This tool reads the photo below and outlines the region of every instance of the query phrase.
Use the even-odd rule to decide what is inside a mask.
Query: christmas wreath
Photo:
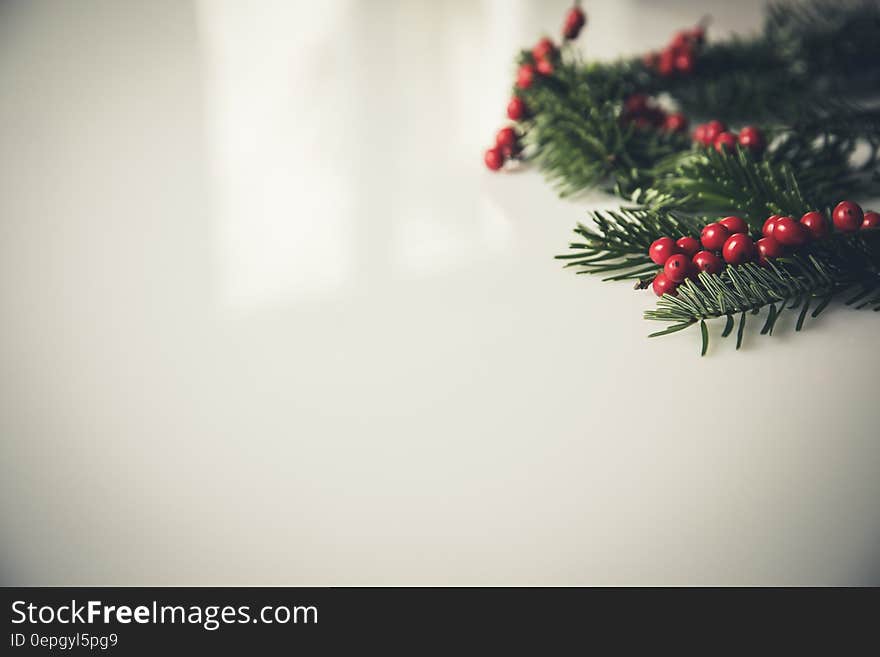
[[[628,203],[615,211],[589,212],[589,222],[578,224],[568,254],[557,256],[579,272],[602,274],[605,280],[634,280],[636,289],[651,288],[660,299],[644,317],[669,324],[651,338],[699,325],[704,355],[709,343],[708,319],[724,320],[723,337],[736,333],[736,348],[742,344],[748,316],[762,314],[761,334],[772,334],[785,310],[798,313],[793,327],[800,332],[808,315],[815,318],[837,297],[854,308],[880,310],[880,216],[848,199],[877,196],[880,189],[880,110],[873,106],[880,79],[880,5],[869,1],[816,0],[808,3],[784,2],[769,5],[761,34],[717,43],[706,41],[707,20],[677,33],[662,51],[611,63],[583,63],[573,44],[588,21],[578,2],[566,13],[560,45],[546,37],[518,55],[516,77],[506,116],[514,123],[501,129],[483,159],[490,170],[503,170],[515,162],[528,162],[540,169],[563,196],[598,187],[621,196]],[[693,118],[706,121],[689,132]]]

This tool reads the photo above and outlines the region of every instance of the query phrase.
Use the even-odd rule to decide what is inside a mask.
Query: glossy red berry
[[[730,236],[726,241],[723,247],[722,252],[724,259],[728,264],[735,265],[742,264],[753,259],[755,255],[755,245],[749,236],[745,234],[739,233]]]
[[[692,258],[700,249],[700,242],[695,238],[688,236],[684,236],[676,240],[675,244],[679,252],[684,254]]]
[[[533,47],[532,52],[533,58],[537,61],[552,58],[556,52],[556,48],[554,42],[548,37],[544,37],[538,41],[538,43]]]
[[[836,229],[842,232],[855,232],[861,227],[864,217],[862,209],[859,205],[851,201],[843,201],[834,208],[832,215],[833,222]]]
[[[694,267],[700,272],[704,272],[710,274],[716,274],[720,273],[723,267],[723,261],[711,251],[703,250],[694,255],[692,262]]]
[[[742,233],[746,234],[750,231],[748,225],[742,218],[735,216],[730,216],[722,219],[718,222],[726,228],[732,234]]]
[[[541,75],[545,76],[549,76],[553,74],[555,69],[553,63],[548,59],[542,59],[537,61],[536,66],[536,71]]]
[[[691,260],[685,254],[675,254],[668,258],[664,266],[664,273],[668,279],[675,283],[681,283],[689,274],[691,266]]]
[[[579,6],[575,6],[570,9],[566,15],[563,27],[563,34],[566,39],[576,39],[586,23],[586,16]]]
[[[666,77],[671,76],[675,70],[675,52],[669,49],[665,49],[660,54],[657,66],[657,71],[661,76]]]
[[[628,96],[624,102],[624,112],[631,115],[641,114],[648,109],[649,102],[648,98],[645,94],[635,93]]]
[[[507,107],[507,115],[511,120],[518,121],[527,117],[527,109],[524,101],[518,97],[513,97],[510,101]]]
[[[762,265],[766,264],[767,259],[781,257],[783,254],[783,247],[779,242],[772,237],[765,237],[758,240],[755,244],[758,255],[758,262]]]
[[[705,249],[714,251],[722,249],[724,244],[730,235],[729,229],[719,223],[712,223],[704,227],[701,234],[701,243]]]
[[[727,151],[733,151],[737,144],[737,137],[735,133],[727,132],[723,132],[717,135],[713,143],[715,149],[720,153]]]
[[[681,113],[673,113],[666,116],[661,127],[667,132],[674,133],[680,133],[686,131],[688,126],[688,119]]]
[[[812,211],[803,215],[800,222],[810,234],[813,239],[821,239],[827,236],[830,231],[829,223],[823,213],[816,211]]]
[[[740,146],[747,149],[756,154],[761,153],[766,146],[766,142],[763,133],[757,128],[753,126],[745,126],[740,132],[738,136],[738,142]]]
[[[880,215],[876,212],[870,211],[864,213],[863,220],[861,227],[863,229],[880,227]]]
[[[678,284],[668,279],[668,278],[663,272],[659,272],[655,277],[652,284],[653,290],[658,297],[664,294],[670,294],[674,295]]]
[[[688,75],[693,72],[695,65],[695,58],[693,53],[689,50],[685,50],[677,53],[674,60],[674,66],[677,72],[683,75]]]
[[[675,241],[669,237],[661,237],[653,242],[649,248],[649,256],[653,262],[661,266],[665,265],[668,258],[678,252],[678,248]]]
[[[536,71],[534,66],[530,64],[523,64],[518,68],[516,86],[522,89],[526,89],[532,86],[535,76]]]
[[[783,246],[789,246],[796,247],[804,245],[809,240],[810,234],[804,226],[790,217],[785,216],[777,219],[772,233],[772,237]]]
[[[693,140],[698,143],[704,145],[708,145],[708,142],[706,138],[706,124],[699,124],[695,129],[693,136]]]
[[[496,146],[487,150],[484,155],[484,161],[486,166],[491,170],[496,171],[503,166],[505,158],[501,148]]]
[[[705,130],[704,137],[706,145],[712,145],[717,137],[719,135],[727,130],[727,126],[723,122],[716,120],[712,120],[705,124]]]
[[[515,147],[518,140],[518,136],[515,130],[509,126],[504,128],[500,129],[496,135],[496,146],[500,147],[503,149],[512,149]]]
[[[765,237],[772,237],[775,226],[776,221],[779,219],[779,215],[771,215],[764,223],[762,228],[762,232]]]

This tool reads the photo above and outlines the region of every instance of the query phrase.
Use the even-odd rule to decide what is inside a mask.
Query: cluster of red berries
[[[694,70],[696,62],[696,54],[705,41],[705,30],[703,26],[699,25],[693,28],[677,32],[671,41],[662,51],[649,53],[644,56],[643,62],[646,67],[655,71],[663,77],[669,77],[675,74],[684,75],[690,75]]]
[[[688,121],[684,114],[678,113],[666,113],[644,94],[636,93],[627,97],[624,103],[621,120],[625,123],[634,125],[639,128],[656,128],[668,133],[680,133],[686,131],[688,126]]]
[[[516,87],[521,90],[529,89],[540,76],[549,76],[553,74],[560,58],[560,51],[550,38],[544,36],[532,49],[529,58],[517,69]],[[514,128],[508,126],[501,129],[496,135],[495,145],[484,152],[484,164],[491,170],[496,171],[502,168],[507,160],[518,157],[522,150],[520,136]],[[567,40],[576,39],[586,22],[586,16],[580,7],[576,5],[567,12],[563,27],[563,37]],[[510,120],[519,122],[530,117],[530,112],[525,102],[520,96],[514,95],[507,105],[507,115]]]
[[[652,287],[656,295],[674,294],[677,287],[687,278],[694,278],[701,272],[719,274],[725,265],[738,265],[755,260],[764,267],[768,259],[784,256],[787,247],[795,248],[803,246],[812,239],[822,239],[830,234],[831,226],[823,213],[814,210],[805,214],[799,222],[790,217],[773,215],[765,221],[762,231],[763,237],[754,242],[750,237],[747,223],[739,217],[731,216],[705,226],[699,239],[687,236],[674,240],[670,237],[662,237],[652,243],[648,252],[652,261],[664,268],[653,280]],[[873,212],[863,213],[861,207],[851,201],[843,201],[833,209],[832,218],[834,229],[841,232],[854,232],[860,229],[880,227],[880,214]]]
[[[762,153],[766,146],[766,140],[761,130],[753,126],[745,126],[738,134],[729,130],[723,122],[717,120],[713,120],[697,126],[693,136],[696,143],[706,147],[714,147],[719,153],[728,150],[732,150],[738,145],[756,155]]]

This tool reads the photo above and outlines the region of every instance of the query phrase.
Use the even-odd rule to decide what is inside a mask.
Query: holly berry
[[[652,261],[659,265],[664,266],[669,257],[679,252],[675,241],[669,237],[661,237],[653,242],[649,248],[649,256]]]
[[[807,229],[813,239],[821,239],[827,236],[830,231],[830,226],[823,213],[816,211],[812,211],[803,215],[799,222]]]
[[[851,201],[842,201],[834,209],[832,215],[833,222],[836,229],[842,232],[855,232],[861,227],[864,217],[862,209],[859,205]]]
[[[637,115],[645,112],[648,108],[648,98],[645,94],[635,93],[627,97],[624,103],[624,112],[631,115]]]
[[[556,47],[552,40],[548,37],[544,37],[538,41],[538,43],[533,47],[532,52],[533,58],[537,61],[552,58],[556,53]]]
[[[758,253],[758,264],[765,265],[768,258],[775,258],[783,256],[783,247],[777,240],[772,237],[765,237],[758,240],[755,245]]]
[[[516,86],[522,89],[526,89],[532,86],[535,76],[536,71],[534,66],[530,64],[523,64],[518,68]]]
[[[586,23],[586,16],[579,6],[574,6],[567,13],[564,21],[563,32],[563,36],[567,39],[573,40],[577,38],[581,30]]]
[[[527,115],[527,109],[524,101],[520,98],[515,96],[510,101],[507,107],[507,115],[511,120],[518,121],[526,117]]]
[[[745,126],[740,132],[738,136],[738,142],[740,146],[747,149],[756,154],[763,152],[766,146],[766,142],[763,133],[757,128],[753,126]]]
[[[676,254],[670,256],[667,260],[664,266],[664,273],[668,279],[675,283],[681,283],[689,274],[691,266],[691,260],[685,254]]]
[[[668,49],[661,52],[657,66],[657,71],[661,76],[666,77],[671,76],[675,70],[675,53]]]
[[[693,72],[695,64],[695,59],[693,53],[688,50],[679,53],[675,55],[674,64],[675,69],[680,73],[687,76]]]
[[[518,140],[518,136],[515,130],[510,127],[501,128],[496,135],[496,146],[500,147],[504,151],[507,149],[513,150],[516,145]]]
[[[708,146],[714,144],[715,139],[721,134],[727,130],[727,126],[723,122],[716,120],[712,120],[705,124],[704,143]]]
[[[790,217],[785,216],[777,219],[772,233],[772,237],[783,246],[789,246],[796,247],[804,245],[809,240],[810,234],[804,226]]]
[[[686,131],[688,126],[688,120],[682,113],[672,113],[665,117],[662,127],[666,132],[675,133],[680,133]]]
[[[542,59],[537,62],[536,67],[537,72],[542,75],[547,76],[552,75],[555,69],[551,61],[546,59]]]
[[[487,150],[484,155],[484,160],[485,164],[490,170],[497,171],[503,166],[505,159],[502,149],[496,146]]]
[[[720,153],[727,151],[731,151],[737,146],[737,137],[735,133],[727,132],[722,132],[716,136],[713,143],[716,150]]]
[[[659,272],[655,277],[652,283],[653,290],[658,297],[664,294],[670,294],[674,295],[678,284],[668,279],[668,278],[663,272]]]
[[[763,225],[762,232],[765,237],[772,237],[775,226],[776,221],[779,219],[779,215],[770,215]]]
[[[700,124],[695,129],[693,137],[694,141],[703,145],[708,145],[706,138],[706,130],[707,128],[705,124]]]
[[[880,215],[876,212],[871,211],[864,213],[863,221],[861,227],[863,229],[880,227]]]
[[[693,256],[692,263],[698,271],[710,274],[717,274],[721,272],[723,265],[721,259],[712,252],[707,250],[704,250],[697,253]]]
[[[742,218],[735,216],[731,216],[721,219],[718,223],[724,226],[732,234],[742,233],[747,234],[749,230],[747,223]]]
[[[701,234],[701,243],[705,249],[714,251],[722,249],[725,243],[730,236],[729,230],[723,225],[719,223],[712,223],[704,227]]]
[[[700,249],[700,242],[695,238],[688,236],[684,236],[676,240],[675,244],[679,252],[683,253],[689,257],[693,257]]]
[[[755,255],[755,246],[749,235],[738,233],[729,237],[724,244],[722,252],[724,259],[728,264],[735,265],[742,264],[753,259]]]

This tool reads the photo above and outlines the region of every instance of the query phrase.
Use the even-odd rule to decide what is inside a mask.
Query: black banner
[[[2,654],[205,654],[211,651],[236,654],[264,654],[267,650],[304,651],[311,655],[387,651],[420,654],[427,648],[442,646],[467,655],[478,647],[494,655],[501,646],[516,647],[532,646],[537,654],[568,654],[577,644],[586,650],[611,639],[615,646],[656,645],[675,639],[676,645],[710,629],[726,643],[752,631],[761,635],[789,631],[798,638],[819,628],[828,629],[833,616],[847,607],[847,635],[872,627],[878,598],[877,590],[713,589],[427,588],[2,588],[5,624]]]

